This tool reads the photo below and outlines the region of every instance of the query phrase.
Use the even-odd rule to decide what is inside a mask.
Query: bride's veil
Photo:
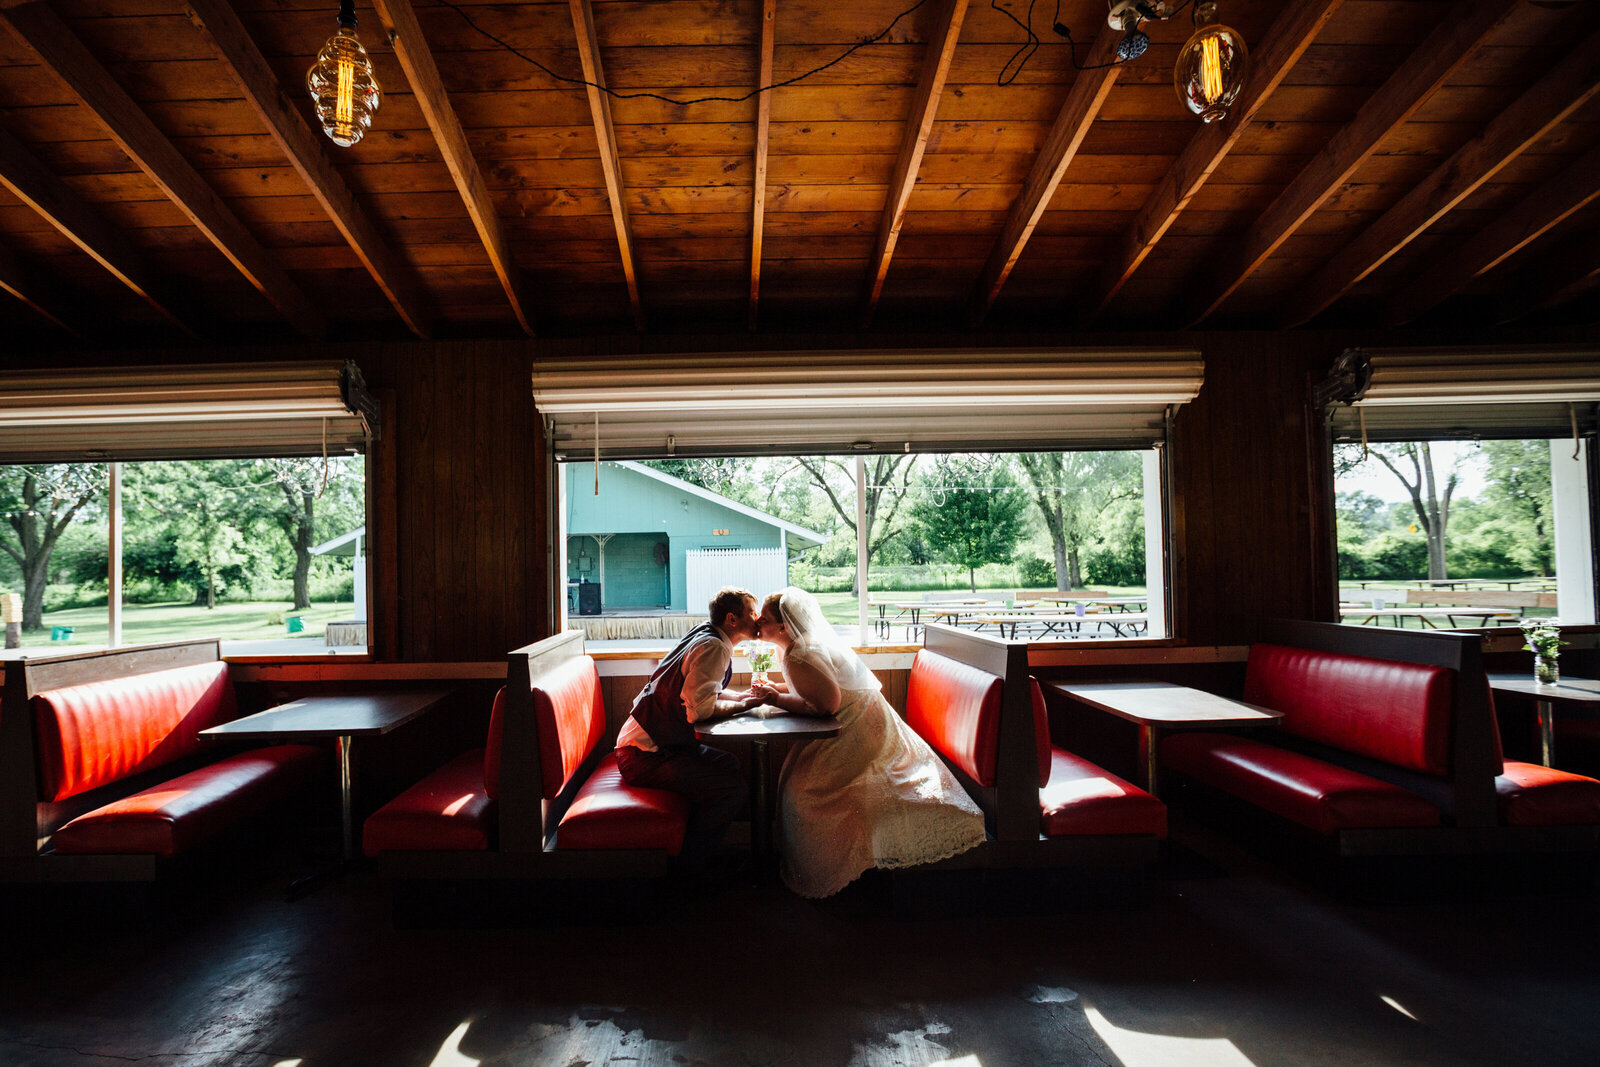
[[[881,689],[881,683],[827,621],[815,596],[804,590],[787,586],[781,592],[779,603],[780,614],[794,643],[788,654],[790,658],[801,657],[809,664],[828,673],[841,690]]]

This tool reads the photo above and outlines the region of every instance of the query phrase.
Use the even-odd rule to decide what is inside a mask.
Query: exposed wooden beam
[[[1600,231],[1588,230],[1564,242],[1542,261],[1522,272],[1498,293],[1496,321],[1502,324],[1515,321],[1539,311],[1559,305],[1580,291],[1592,287],[1600,278]]]
[[[168,305],[162,286],[143,258],[125,238],[4,129],[0,127],[0,185],[4,186],[175,326],[198,339],[197,335]]]
[[[1413,320],[1471,281],[1502,263],[1555,226],[1600,197],[1600,147],[1584,155],[1478,233],[1437,255],[1387,305],[1381,318],[1388,324],[1400,324]]]
[[[8,292],[32,310],[56,326],[82,340],[91,341],[88,336],[57,312],[70,302],[53,291],[39,271],[26,266],[4,247],[0,247],[0,289]]]
[[[1600,35],[1597,31],[1567,54],[1558,64],[1372,224],[1335,255],[1287,298],[1280,312],[1279,325],[1286,329],[1312,319],[1486,182],[1501,169],[1600,92]]]
[[[1078,71],[1063,105],[1040,150],[986,262],[976,288],[971,316],[974,323],[981,321],[993,305],[1110,92],[1121,68],[1113,63],[1122,32],[1102,23],[1082,69]]]
[[[643,311],[638,285],[634,238],[624,199],[624,191],[608,94],[602,88],[605,84],[590,0],[569,0],[571,12],[587,93],[624,273],[636,329],[644,331]]]
[[[316,339],[326,331],[323,316],[170,141],[81,42],[74,32],[43,2],[0,10],[0,17],[54,75],[75,94],[116,143],[267,300],[303,334]]]
[[[1090,308],[1092,318],[1103,312],[1235,145],[1249,123],[1341,5],[1344,0],[1291,0],[1273,23],[1259,47],[1252,52],[1244,86],[1225,117],[1216,122],[1201,125],[1123,235],[1102,272],[1099,290]]]
[[[416,272],[379,233],[338,172],[331,157],[327,139],[311,127],[299,110],[292,106],[266,60],[227,0],[186,0],[190,20],[203,31],[271,135],[406,324],[418,337],[430,337],[435,315]]]
[[[968,0],[945,0],[934,33],[928,37],[921,74],[908,119],[904,140],[889,184],[887,200],[869,267],[868,293],[861,315],[862,329],[870,325],[884,285],[903,221],[908,201],[913,189],[959,38]]]
[[[771,90],[759,93],[753,175],[753,196],[750,283],[747,327],[753,331],[757,328],[764,225],[769,139]],[[776,0],[763,0],[757,84],[758,89],[772,83]]]
[[[1220,267],[1208,267],[1204,278],[1198,279],[1200,298],[1189,307],[1185,321],[1194,326],[1211,314],[1334,194],[1351,178],[1387,135],[1411,118],[1420,107],[1467,58],[1475,46],[1518,6],[1518,0],[1463,0],[1450,11],[1438,27],[1363,105],[1353,120],[1339,131],[1252,225],[1241,241],[1231,245]]]
[[[463,128],[449,100],[435,62],[409,0],[373,0],[419,106],[509,302],[519,326],[531,336],[534,331],[522,281],[478,165],[468,143]]]

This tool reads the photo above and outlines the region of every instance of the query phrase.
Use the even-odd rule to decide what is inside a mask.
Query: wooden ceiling
[[[1600,4],[1496,0],[1222,0],[1221,16],[1250,42],[1252,63],[1244,93],[1227,120],[1207,127],[1180,108],[1170,77],[1190,16],[1148,25],[1150,52],[1130,64],[1078,71],[1042,0],[1032,14],[1042,44],[1016,69],[1023,31],[1027,0],[572,0],[568,3],[390,0],[356,8],[385,95],[369,136],[340,150],[316,130],[303,84],[311,59],[335,27],[336,0],[0,0],[0,288],[0,333],[23,345],[468,336],[679,330],[1033,327],[1151,329],[1594,320],[1600,244]],[[1062,0],[1083,67],[1105,61],[1119,36],[1105,27],[1105,0]],[[792,80],[886,29],[883,38],[794,83],[751,96],[758,85]],[[675,97],[750,97],[678,106],[639,92]],[[549,76],[530,59],[567,78],[606,84],[617,96]]]

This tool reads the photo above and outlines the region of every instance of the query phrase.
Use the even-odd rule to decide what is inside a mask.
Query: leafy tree
[[[1024,532],[1028,495],[1017,483],[1007,457],[994,455],[954,454],[938,457],[919,479],[920,489],[912,511],[927,540],[969,571],[969,586],[976,593],[976,568],[986,563],[1011,561],[1019,536]]]
[[[1116,501],[1141,497],[1142,485],[1139,457],[1131,451],[1109,452],[1066,452],[1019,454],[1017,458],[1032,488],[1034,501],[1050,534],[1055,556],[1056,589],[1060,591],[1083,587],[1079,555],[1089,542],[1104,511]]]
[[[1371,445],[1369,452],[1402,483],[1410,497],[1417,524],[1426,537],[1428,578],[1434,580],[1447,579],[1446,549],[1451,499],[1460,482],[1459,458],[1443,476],[1443,485],[1436,471],[1430,443],[1426,441]],[[1362,451],[1358,446],[1342,446],[1335,457],[1336,472],[1349,470],[1361,461]]]
[[[1541,440],[1486,441],[1481,447],[1486,460],[1485,500],[1500,509],[1502,517],[1515,520],[1526,527],[1526,534],[1515,541],[1514,558],[1527,569],[1540,576],[1549,576],[1554,570],[1553,503],[1549,442]]]
[[[901,453],[876,455],[866,460],[865,514],[866,542],[865,570],[870,571],[871,562],[883,546],[902,529],[895,524],[902,502],[910,487],[910,478],[916,465],[914,456]],[[848,467],[841,459],[822,457],[803,457],[796,460],[809,475],[813,485],[823,492],[841,522],[854,538],[857,534],[853,463]],[[852,589],[853,595],[859,595],[868,577],[867,573],[858,573]]]
[[[62,533],[106,485],[107,469],[103,464],[51,464],[0,468],[0,508],[15,540],[0,541],[0,547],[20,568],[23,586],[23,629],[41,629],[45,589],[49,581],[49,561]]]
[[[351,511],[360,512],[351,499],[353,487],[361,484],[362,474],[352,460],[272,458],[248,461],[243,472],[249,479],[238,503],[252,511],[257,519],[270,522],[284,536],[294,557],[292,584],[293,608],[300,609],[310,607],[309,582],[313,558],[310,550],[320,541],[317,535],[319,501],[324,502],[332,517],[338,516],[351,530],[362,523]],[[324,521],[324,533],[331,537],[346,533],[348,529],[329,530]]]

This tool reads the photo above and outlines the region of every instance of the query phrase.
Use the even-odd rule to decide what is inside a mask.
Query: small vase
[[[1559,664],[1557,658],[1540,656],[1536,655],[1534,663],[1534,678],[1536,683],[1540,685],[1555,685],[1559,683]]]

